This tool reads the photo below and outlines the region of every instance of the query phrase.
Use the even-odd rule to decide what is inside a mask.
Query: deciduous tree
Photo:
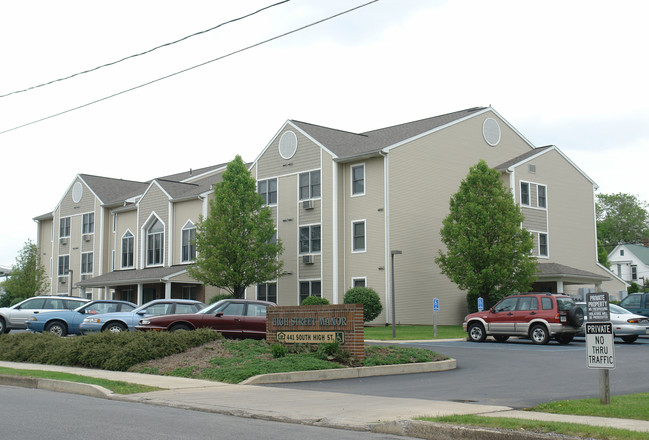
[[[476,311],[477,297],[482,297],[486,307],[490,307],[503,297],[514,292],[527,292],[536,278],[536,258],[532,256],[533,242],[531,234],[521,226],[524,218],[509,189],[504,187],[496,170],[489,168],[485,161],[481,160],[478,164],[472,166],[466,178],[461,182],[459,191],[450,198],[450,213],[444,220],[440,233],[443,242],[447,248],[446,252],[440,250],[436,261],[443,273],[461,289],[467,292],[468,307],[470,311]]]
[[[634,195],[622,193],[614,194],[598,194],[596,205],[596,218],[598,239],[609,253],[618,243],[638,243],[649,236],[649,215],[647,203]]]
[[[41,263],[38,247],[28,239],[11,268],[11,276],[2,283],[5,293],[0,299],[0,306],[5,307],[18,302],[26,298],[42,293],[44,290],[46,282],[45,270]]]
[[[279,257],[282,251],[282,243],[275,238],[275,228],[269,207],[263,205],[262,196],[256,191],[256,183],[239,155],[228,164],[221,181],[214,187],[214,198],[210,201],[209,214],[200,220],[197,226],[195,243],[197,252],[196,261],[188,270],[191,276],[200,281],[223,289],[229,292],[236,298],[243,298],[248,286],[277,279],[283,264]]]

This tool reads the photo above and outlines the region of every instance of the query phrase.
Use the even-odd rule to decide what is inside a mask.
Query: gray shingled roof
[[[184,181],[193,177],[199,176],[202,174],[219,169],[224,167],[228,164],[226,163],[195,169],[191,169],[183,172],[170,175],[166,176],[161,176],[156,179],[163,179],[173,181]]]
[[[553,147],[554,146],[546,146],[535,148],[531,150],[499,165],[494,168],[499,171],[504,171],[511,166],[521,162],[530,157],[534,156],[539,153],[543,151]]]
[[[182,265],[183,266],[160,267],[140,269],[114,271],[95,277],[75,283],[75,285],[82,287],[102,287],[107,285],[111,286],[118,285],[126,285],[147,282],[158,282],[162,279],[173,275],[177,275],[185,272],[188,266]]]
[[[579,269],[556,263],[537,263],[537,272],[540,278],[550,278],[562,276],[565,277],[582,278],[585,280],[599,280],[603,281],[611,279],[609,277],[586,271]]]
[[[106,206],[120,203],[129,198],[143,193],[149,185],[149,183],[132,181],[84,174],[79,175]]]
[[[327,149],[342,159],[373,153],[377,153],[382,149],[414,137],[471,115],[476,112],[484,110],[484,107],[477,107],[451,113],[362,133],[353,133],[329,128],[294,120],[289,121],[302,130]]]

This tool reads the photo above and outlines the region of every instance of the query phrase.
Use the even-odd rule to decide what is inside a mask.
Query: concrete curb
[[[0,385],[6,385],[48,390],[50,391],[63,392],[88,396],[92,397],[111,398],[115,393],[103,387],[97,385],[58,380],[30,377],[4,375],[0,375]]]
[[[280,383],[316,381],[367,377],[391,375],[434,372],[451,370],[456,368],[456,359],[447,359],[449,360],[430,362],[392,365],[346,368],[327,370],[315,370],[284,373],[278,373],[266,374],[254,376],[239,383],[243,385],[274,384]]]

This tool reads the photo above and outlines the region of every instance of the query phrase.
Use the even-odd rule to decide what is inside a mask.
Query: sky
[[[255,160],[288,118],[353,132],[362,132],[478,106],[491,106],[535,146],[555,145],[599,186],[597,193],[629,193],[649,202],[645,167],[649,161],[649,60],[647,56],[649,1],[379,0],[342,15],[289,34],[280,36],[366,3],[370,0],[291,0],[155,51],[41,87],[33,87],[116,61],[215,27],[281,1],[152,0],[97,2],[84,0],[34,1],[0,3],[0,96],[29,88],[0,98],[0,266],[11,266],[27,240],[36,241],[36,225],[33,218],[53,211],[77,174],[88,174],[139,181],[226,162],[239,153],[246,162]]]

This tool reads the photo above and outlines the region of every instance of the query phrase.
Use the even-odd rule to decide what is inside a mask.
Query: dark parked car
[[[620,302],[619,306],[633,313],[649,317],[649,293],[635,293],[629,295]]]
[[[138,305],[126,301],[112,300],[97,300],[85,304],[73,310],[62,310],[33,314],[25,323],[28,329],[35,332],[41,332],[46,331],[61,336],[65,336],[68,334],[81,334],[80,325],[85,318],[89,316],[106,313],[123,312],[133,311]]]
[[[139,330],[169,331],[190,330],[201,328],[211,328],[218,331],[228,338],[241,338],[264,339],[266,335],[266,308],[276,306],[276,303],[255,300],[233,299],[225,299],[215,303],[194,314],[159,316],[141,319],[139,324],[135,328]]]
[[[572,298],[564,294],[527,293],[508,296],[499,302],[489,310],[473,313],[466,316],[463,323],[464,330],[468,332],[468,339],[475,342],[483,342],[488,335],[493,336],[498,342],[504,342],[511,336],[526,337],[530,338],[534,344],[547,344],[552,337],[562,344],[570,343],[583,324],[584,316],[582,309],[576,306]]]

